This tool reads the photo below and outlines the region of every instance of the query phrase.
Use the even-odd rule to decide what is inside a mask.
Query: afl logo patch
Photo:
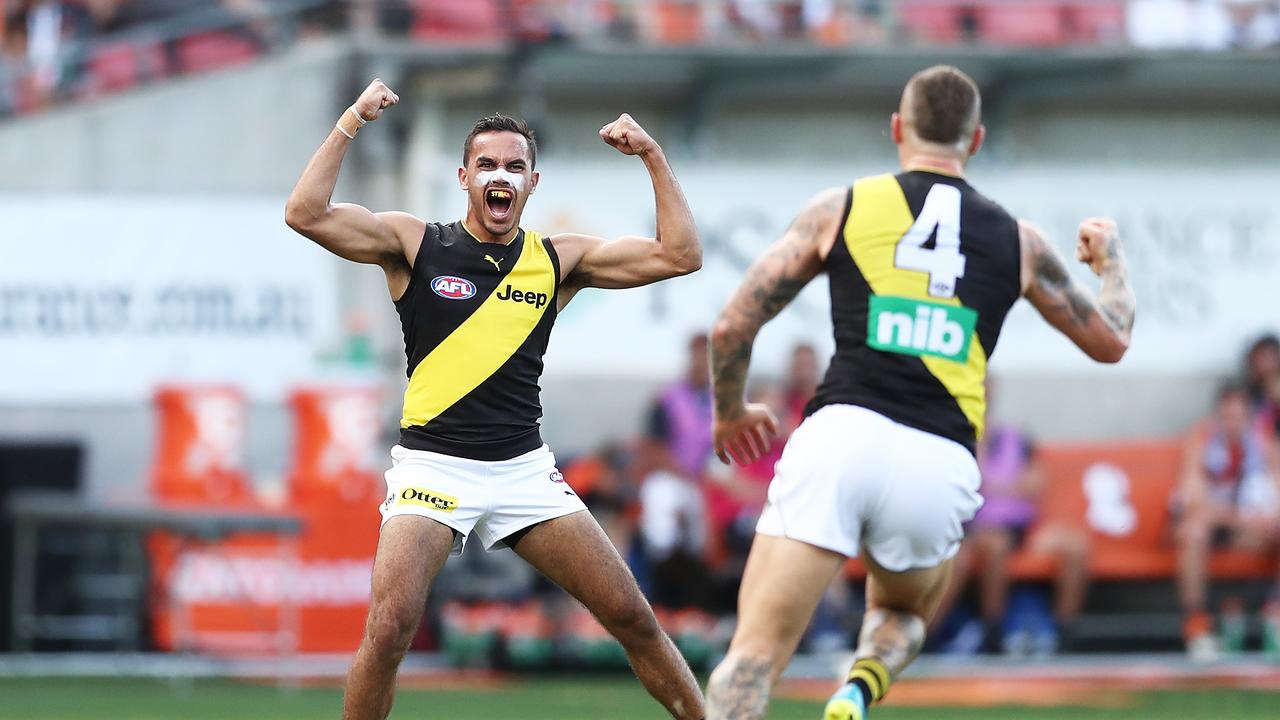
[[[460,277],[447,275],[434,278],[431,283],[432,290],[438,295],[444,298],[454,300],[463,300],[473,297],[476,293],[476,287],[471,281]]]

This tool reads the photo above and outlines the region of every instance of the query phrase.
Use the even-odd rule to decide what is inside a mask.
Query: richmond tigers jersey
[[[405,394],[399,443],[405,447],[485,461],[504,460],[541,447],[538,419],[542,416],[539,383],[545,353],[555,319],[560,270],[557,256],[550,241],[535,232],[520,230],[509,245],[479,242],[459,221],[445,225],[429,222],[404,295],[395,303],[404,332],[409,381]]]
[[[859,179],[851,189],[840,234],[827,260],[836,351],[828,371],[806,413],[836,403],[863,406],[903,424],[960,442],[973,451],[983,431],[986,407],[985,384],[986,369],[1008,310],[1020,295],[1020,238],[1016,219],[960,179],[921,170]]]

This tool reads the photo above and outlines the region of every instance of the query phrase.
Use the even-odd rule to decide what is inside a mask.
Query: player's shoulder
[[[800,211],[799,218],[806,220],[810,223],[816,223],[833,222],[841,219],[848,212],[852,189],[851,185],[828,187],[811,196]]]
[[[377,213],[379,219],[399,235],[405,235],[421,237],[428,223],[424,220],[410,213],[401,211],[386,211]]]
[[[543,241],[554,256],[559,268],[562,277],[567,277],[576,269],[580,260],[590,251],[606,242],[605,238],[580,233],[563,232],[544,237]]]
[[[553,250],[562,256],[568,255],[572,256],[580,254],[605,242],[603,238],[586,234],[569,232],[563,232],[545,236],[533,232],[537,237],[542,238],[551,246]],[[531,234],[526,229],[526,235]]]

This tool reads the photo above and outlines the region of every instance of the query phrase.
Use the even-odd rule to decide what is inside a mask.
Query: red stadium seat
[[[97,93],[121,91],[136,86],[142,79],[158,77],[165,74],[166,61],[163,49],[158,43],[139,46],[128,44],[120,44],[103,47],[95,51],[89,62],[89,73],[93,92]]]
[[[676,0],[663,0],[656,3],[652,11],[656,13],[657,42],[668,44],[690,44],[699,42],[703,35],[701,11],[698,3]]]
[[[217,31],[196,34],[179,40],[177,44],[178,66],[183,73],[201,72],[248,62],[260,55],[260,44],[243,35],[228,31]]]
[[[1067,44],[1066,9],[1061,2],[1039,2],[1027,0],[1018,2],[998,2],[981,4],[977,10],[979,37],[985,43],[1004,46],[1050,47]]]
[[[964,8],[952,0],[904,0],[895,6],[896,14],[909,40],[934,43],[959,43],[963,38],[962,21]]]
[[[1125,38],[1125,4],[1118,0],[1081,0],[1068,5],[1067,16],[1073,42],[1093,44],[1108,44],[1122,42]]]
[[[501,41],[508,36],[508,25],[497,0],[415,0],[416,9],[411,34],[415,38],[420,40],[453,43],[488,43]]]

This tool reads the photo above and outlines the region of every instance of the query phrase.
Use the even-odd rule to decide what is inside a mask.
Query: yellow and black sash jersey
[[[1020,242],[1016,219],[959,178],[928,172],[914,171],[859,179],[851,188],[840,233],[827,260],[836,348],[830,367],[807,412],[836,403],[862,406],[909,426],[957,441],[973,451],[983,431],[986,406],[985,381],[988,359],[994,350],[1008,310],[1020,295]]]
[[[405,339],[409,381],[405,394],[399,443],[405,447],[485,461],[505,460],[541,447],[539,380],[550,335],[556,316],[560,268],[551,241],[532,231],[520,230],[509,245],[479,242],[459,221],[449,224],[428,223],[405,293],[396,303]]]

